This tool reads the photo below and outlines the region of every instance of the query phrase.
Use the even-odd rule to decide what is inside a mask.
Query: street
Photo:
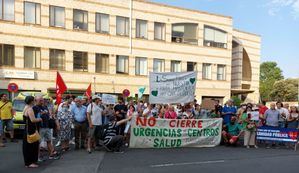
[[[60,160],[44,161],[38,169],[26,169],[23,165],[22,148],[22,140],[16,144],[12,143],[7,143],[7,147],[0,149],[0,172],[27,173],[25,172],[36,173],[90,173],[94,172],[101,173],[117,173],[121,170],[123,172],[137,173],[168,172],[207,172],[211,173],[216,172],[243,172],[241,173],[264,172],[278,173],[285,172],[296,172],[299,159],[299,152],[289,149],[264,149],[266,148],[252,149],[219,146],[214,148],[189,148],[167,149],[127,149],[125,153],[121,154],[115,153],[107,153],[103,151],[96,151],[90,154],[82,150],[78,151],[71,151],[63,155]]]

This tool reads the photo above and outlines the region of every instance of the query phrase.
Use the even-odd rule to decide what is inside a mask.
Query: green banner
[[[166,148],[189,147],[213,147],[219,145],[221,139],[222,123],[222,119],[172,119],[174,120],[166,119],[157,119],[153,117],[149,118],[139,117],[134,117],[131,122],[130,148]]]

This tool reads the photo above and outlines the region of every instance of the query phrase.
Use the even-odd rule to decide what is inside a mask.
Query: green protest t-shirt
[[[240,118],[240,119],[242,122],[242,129],[245,129],[248,124],[248,122],[246,122],[247,118],[248,118],[248,114],[247,113],[243,113]]]
[[[239,135],[239,134],[242,129],[242,128],[239,123],[238,124],[237,122],[233,124],[229,123],[225,126],[227,126],[228,133],[233,136],[235,136]]]

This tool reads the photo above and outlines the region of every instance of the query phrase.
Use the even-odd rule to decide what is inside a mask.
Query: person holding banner
[[[109,116],[108,119],[109,119],[109,123],[107,128],[105,132],[104,143],[105,146],[110,150],[116,152],[122,152],[121,149],[121,148],[123,145],[123,136],[121,135],[117,135],[117,131],[119,126],[126,123],[127,122],[131,120],[132,116],[125,119],[123,119],[119,121],[116,120],[118,119],[114,116]]]
[[[174,108],[171,104],[168,109],[165,113],[165,119],[177,119],[177,114],[174,110]]]
[[[290,114],[287,120],[288,122],[288,128],[290,128],[297,129],[298,127],[298,121],[299,115],[298,108],[295,106],[291,106],[291,109]]]
[[[130,135],[130,131],[131,121],[128,121],[125,128],[124,135],[126,144],[124,145],[128,146],[129,144]],[[130,105],[129,108],[128,112],[127,113],[126,118],[130,118],[131,119],[132,117],[136,117],[138,115],[136,111],[135,112],[135,107],[134,105]]]
[[[271,103],[270,105],[270,109],[268,109],[265,113],[265,114],[264,118],[266,122],[266,126],[274,127],[278,127],[279,123],[280,113],[277,109],[276,111],[275,103]],[[270,148],[269,144],[266,144],[266,148]],[[272,146],[274,147],[275,146],[275,142],[272,142]]]
[[[279,121],[279,127],[282,128],[286,128],[286,121],[289,115],[289,111],[285,108],[283,107],[283,103],[279,101],[276,103],[277,109],[278,110],[280,114]]]
[[[145,109],[144,110],[142,114],[143,117],[147,117],[147,118],[155,116],[153,114],[153,105],[152,104],[148,104],[147,108]]]

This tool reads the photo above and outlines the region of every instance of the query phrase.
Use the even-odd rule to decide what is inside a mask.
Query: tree
[[[299,78],[297,79],[290,79],[282,80],[275,82],[273,88],[275,88],[271,91],[270,96],[273,99],[271,100],[288,101],[298,101],[298,88]]]
[[[260,65],[260,88],[261,100],[268,101],[272,100],[271,99],[270,94],[271,92],[274,88],[274,83],[277,81],[284,79],[283,75],[282,74],[282,70],[278,67],[276,62],[272,62],[268,61],[269,62],[265,62]]]

